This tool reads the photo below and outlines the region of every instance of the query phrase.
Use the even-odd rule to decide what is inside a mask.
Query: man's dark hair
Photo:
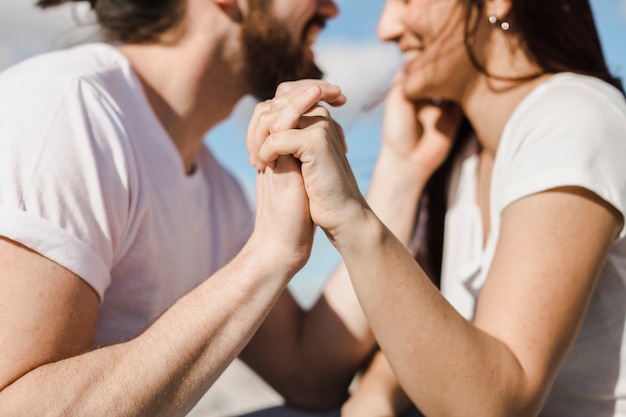
[[[181,22],[184,12],[184,2],[180,0],[38,0],[36,4],[42,8],[52,7],[71,2],[88,1],[96,16],[99,24],[103,32],[102,35],[105,41],[132,43],[150,43],[158,41],[163,34],[174,28]]]

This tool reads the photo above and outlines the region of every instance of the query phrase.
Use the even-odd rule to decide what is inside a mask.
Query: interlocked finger
[[[265,166],[257,157],[259,147],[260,147],[269,134],[268,118],[268,113],[271,107],[271,100],[267,100],[256,105],[254,109],[253,114],[249,123],[246,138],[246,148],[248,153],[248,157],[250,165],[255,167],[260,170],[264,170]]]
[[[311,116],[315,115],[330,120],[335,124],[327,110],[317,104],[322,101],[336,105],[344,104],[346,100],[339,87],[331,85],[324,81],[318,80],[300,80],[281,84],[277,90],[277,94],[275,98],[258,104],[255,108],[248,130],[246,141],[246,145],[249,156],[249,163],[260,170],[264,170],[267,164],[273,164],[273,160],[262,159],[258,157],[259,150],[269,135],[297,128],[309,126],[308,122],[302,119],[304,115]],[[345,148],[345,141],[341,133],[343,144]]]

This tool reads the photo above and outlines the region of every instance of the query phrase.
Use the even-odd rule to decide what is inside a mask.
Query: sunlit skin
[[[343,257],[360,303],[387,361],[374,361],[384,381],[363,384],[349,401],[343,416],[395,415],[407,401],[397,401],[398,383],[427,416],[533,416],[539,413],[554,380],[573,343],[604,262],[620,230],[623,216],[596,194],[579,187],[564,186],[532,194],[510,203],[502,212],[495,254],[471,322],[461,317],[433,285],[405,246],[415,218],[415,210],[426,182],[448,154],[462,115],[470,120],[478,140],[475,202],[481,214],[484,237],[490,237],[491,173],[502,132],[514,111],[529,93],[548,78],[526,52],[521,37],[489,22],[489,17],[506,18],[513,0],[486,0],[481,15],[472,10],[470,22],[478,25],[470,44],[475,57],[486,68],[486,74],[473,66],[463,41],[468,2],[460,0],[387,0],[378,31],[382,40],[396,42],[406,61],[386,101],[380,153],[365,203],[343,152],[342,138],[332,122],[330,111],[317,103],[336,100],[336,90],[321,81],[288,83],[272,101],[258,106],[247,141],[252,163],[259,169],[279,170],[278,159],[289,154],[299,159],[311,215]],[[595,222],[593,226],[582,226],[582,219]]]
[[[476,71],[467,57],[463,40],[465,9],[460,1],[454,0],[415,0],[408,2],[401,0],[390,0],[385,2],[385,6],[378,25],[378,35],[381,40],[387,42],[395,42],[403,55],[404,64],[403,71],[403,90],[406,97],[415,100],[436,97],[449,100],[460,101],[471,78],[476,76]]]

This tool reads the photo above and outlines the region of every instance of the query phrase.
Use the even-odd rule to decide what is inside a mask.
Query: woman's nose
[[[404,26],[403,21],[406,10],[406,5],[404,2],[396,0],[386,0],[384,8],[379,20],[377,30],[378,38],[383,41],[391,41],[399,39],[402,34]]]

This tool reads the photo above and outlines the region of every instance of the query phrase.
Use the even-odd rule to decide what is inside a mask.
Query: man
[[[346,279],[332,279],[328,294],[306,315],[283,288],[309,256],[314,230],[308,214],[300,210],[305,195],[290,195],[296,204],[258,195],[255,227],[241,189],[203,145],[205,133],[229,115],[237,102],[247,93],[267,99],[281,80],[320,76],[309,47],[326,20],[338,14],[333,0],[199,0],[127,1],[121,6],[107,0],[90,0],[105,37],[116,45],[95,43],[40,56],[4,71],[0,78],[0,416],[48,415],[103,416],[184,416],[253,337],[242,357],[293,405],[324,410],[341,404],[354,371],[367,355],[373,341],[360,315]],[[293,175],[264,175],[262,180],[276,187],[301,179],[293,165]],[[283,228],[282,218],[297,218],[298,230]],[[54,6],[66,0],[40,0],[39,6]],[[345,100],[338,89],[331,93],[339,104]],[[344,311],[354,318],[347,328]]]

